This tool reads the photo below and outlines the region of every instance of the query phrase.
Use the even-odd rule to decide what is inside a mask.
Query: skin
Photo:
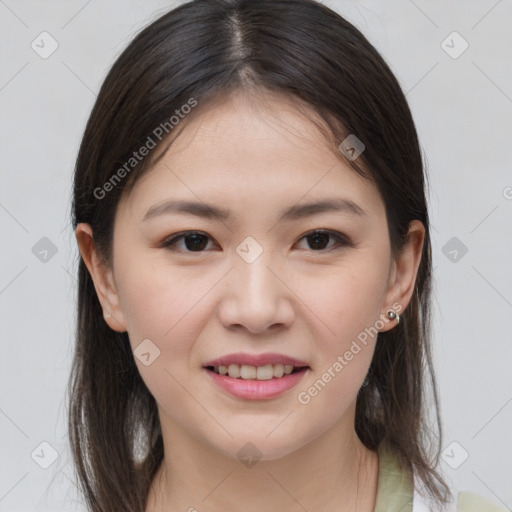
[[[378,455],[363,446],[354,429],[356,396],[368,370],[377,338],[369,337],[366,345],[307,405],[298,402],[297,393],[308,389],[351,345],[360,333],[376,323],[395,303],[405,310],[413,293],[425,232],[421,221],[410,222],[410,241],[396,260],[392,259],[384,204],[374,184],[360,176],[329,149],[317,128],[286,97],[267,95],[253,98],[237,93],[185,120],[186,126],[161,159],[119,203],[114,227],[113,268],[102,267],[94,246],[92,229],[86,224],[77,225],[76,234],[81,254],[92,276],[109,327],[128,332],[133,350],[147,337],[160,349],[160,355],[148,367],[135,357],[140,374],[157,401],[166,455],[151,488],[146,512],[173,510],[236,511],[242,503],[245,511],[315,511],[340,510],[366,512],[374,511],[378,477]],[[202,365],[213,358],[239,351],[251,353],[277,352],[305,360],[311,368],[296,387],[273,399],[250,401],[232,397],[213,385]],[[233,219],[221,221],[173,213],[141,221],[150,206],[178,198],[231,208]],[[279,212],[285,207],[333,196],[353,200],[367,213],[363,217],[342,212],[326,212],[295,221],[277,221]],[[188,250],[182,238],[173,250],[158,245],[187,229],[205,233],[200,252]],[[254,262],[248,264],[235,250],[248,235],[254,238],[264,251]],[[251,468],[242,464],[236,453],[249,441],[261,452],[261,459]],[[318,228],[341,233],[355,245],[338,245],[333,237],[316,240],[303,236]],[[387,320],[379,331],[395,328],[396,320]]]

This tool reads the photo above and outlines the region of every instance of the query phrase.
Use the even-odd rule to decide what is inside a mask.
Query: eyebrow
[[[279,221],[294,221],[322,213],[327,212],[340,212],[360,216],[364,216],[368,214],[358,205],[350,200],[342,198],[328,198],[319,201],[298,205],[294,205],[280,212]],[[205,203],[190,201],[170,200],[163,203],[152,206],[143,217],[142,222],[163,214],[188,214],[203,218],[217,220],[230,220],[233,216],[230,210],[211,205]]]

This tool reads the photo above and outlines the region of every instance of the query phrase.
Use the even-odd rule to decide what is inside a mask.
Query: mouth
[[[204,367],[210,372],[227,377],[232,379],[266,381],[270,380],[279,379],[311,368],[307,365],[301,366],[297,366],[286,364],[269,364],[261,366],[257,366],[242,364],[228,364],[230,365],[208,366]]]
[[[269,400],[282,396],[297,385],[311,369],[308,365],[303,366],[279,363],[256,366],[252,365],[231,363],[224,365],[209,365],[202,367],[215,388],[223,394],[247,401],[262,400]]]

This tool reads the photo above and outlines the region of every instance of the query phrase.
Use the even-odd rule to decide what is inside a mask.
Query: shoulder
[[[380,446],[378,451],[379,455],[379,477],[375,512],[387,512],[391,510],[398,510],[416,512],[431,512],[437,509],[434,502],[425,495],[415,469],[411,479],[409,472],[400,468],[397,460],[386,447]],[[441,512],[512,512],[511,509],[496,500],[492,500],[479,494],[470,491],[457,489],[452,487],[452,500],[443,508]]]
[[[501,504],[484,496],[467,490],[461,490],[456,488],[452,488],[452,500],[441,510],[444,512],[512,512],[512,510]],[[412,512],[429,512],[436,510],[435,503],[429,498],[424,495],[420,490],[421,486],[417,477],[416,471],[414,471],[414,491]]]
[[[443,510],[443,512],[510,512],[512,510],[502,505],[498,505],[493,501],[481,495],[468,491],[459,491],[456,495],[456,500],[448,504]],[[413,508],[412,512],[430,512],[436,509],[432,502],[428,499],[419,494],[415,488],[414,495]]]
[[[467,491],[460,491],[457,495],[457,512],[510,512],[510,509],[501,505],[498,505],[494,502],[478,494]]]

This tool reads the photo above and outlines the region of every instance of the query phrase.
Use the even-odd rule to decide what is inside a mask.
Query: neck
[[[249,468],[238,460],[224,455],[210,446],[200,443],[177,425],[168,423],[162,428],[165,456],[152,484],[148,497],[146,512],[161,512],[170,510],[222,512],[238,511],[242,508],[247,512],[283,510],[305,510],[312,512],[328,510],[350,512],[374,512],[378,475],[378,456],[362,444],[353,430],[353,415],[349,422],[345,416],[335,426],[300,449],[275,460],[260,460]]]

